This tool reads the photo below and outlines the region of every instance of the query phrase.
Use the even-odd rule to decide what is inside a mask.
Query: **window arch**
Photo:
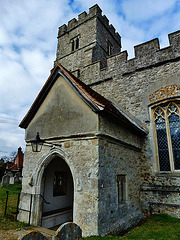
[[[158,161],[159,170],[162,171],[173,171],[180,170],[180,103],[178,102],[169,102],[159,106],[155,107],[153,110],[154,120],[154,124],[156,139],[155,138],[156,146],[156,150]]]
[[[79,36],[74,37],[76,38],[71,39],[70,44],[71,42],[71,50],[72,52],[78,49],[79,49]]]

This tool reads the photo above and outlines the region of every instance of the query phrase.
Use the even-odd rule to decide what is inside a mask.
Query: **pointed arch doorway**
[[[64,222],[73,221],[73,207],[74,191],[73,178],[69,167],[65,161],[61,158],[59,156],[55,156],[47,166],[45,169],[43,176],[42,186],[43,190],[44,188],[43,195],[44,200],[42,204],[42,227],[47,228],[51,228],[63,224]]]

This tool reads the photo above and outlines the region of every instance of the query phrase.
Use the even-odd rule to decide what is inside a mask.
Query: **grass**
[[[21,184],[15,184],[13,185],[9,185],[6,187],[1,187],[0,190],[0,215],[4,214],[5,205],[6,199],[6,195],[7,197],[6,191],[9,191],[8,204],[8,206],[11,206],[16,207],[17,205],[17,197],[19,192],[20,194],[21,190]],[[8,208],[8,212],[10,212],[9,210]]]
[[[19,230],[27,227],[28,225],[25,223],[17,221],[10,215],[5,216],[7,217],[0,215],[0,230],[10,230],[17,229]]]
[[[95,237],[91,237],[83,238],[83,240],[102,240],[100,239],[109,240],[180,240],[180,219],[175,218],[170,216],[166,214],[160,214],[155,216],[154,216],[141,225],[133,229],[125,235],[123,237],[117,236]],[[21,191],[21,184],[16,184],[14,185],[10,185],[6,187],[0,188],[0,230],[4,230],[19,229],[26,228],[27,224],[14,220],[12,213],[14,210],[8,208],[8,215],[4,216],[5,203],[6,199],[6,191],[9,190],[9,197],[8,206],[17,206],[17,192]]]
[[[13,185],[9,185],[6,187],[0,187],[0,229],[3,230],[7,230],[21,228],[23,228],[28,225],[27,224],[20,222],[16,221],[14,217],[15,216],[14,212],[16,212],[16,209],[8,208],[7,209],[7,214],[8,215],[4,216],[5,211],[6,195],[7,197],[6,191],[9,191],[8,202],[8,206],[15,207],[17,206],[18,193],[22,192],[21,191],[21,184],[15,184]]]
[[[149,219],[143,224],[133,229],[125,235],[123,237],[117,236],[96,237],[91,237],[83,238],[83,240],[98,240],[102,239],[107,240],[154,240],[179,240],[180,238],[180,219],[175,218],[170,216],[166,214],[159,214]]]

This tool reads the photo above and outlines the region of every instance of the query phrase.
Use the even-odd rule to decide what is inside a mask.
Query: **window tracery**
[[[180,103],[178,102],[172,102],[164,104],[161,106],[157,106],[154,110],[154,121],[156,140],[155,138],[156,143],[156,147],[158,159],[158,164],[160,172],[161,171],[173,171],[180,170]]]

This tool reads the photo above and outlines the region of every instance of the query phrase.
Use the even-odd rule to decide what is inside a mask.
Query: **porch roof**
[[[92,89],[83,82],[77,78],[70,72],[64,67],[60,64],[57,64],[51,72],[51,73],[49,77],[32,105],[20,124],[19,127],[24,128],[26,129],[38,110],[53,85],[59,76],[63,76],[69,83],[72,87],[78,94],[89,106],[93,111],[97,113],[101,113],[105,112],[109,114],[119,120],[124,122],[144,134],[148,134],[144,126],[129,116],[114,104],[110,101]]]

